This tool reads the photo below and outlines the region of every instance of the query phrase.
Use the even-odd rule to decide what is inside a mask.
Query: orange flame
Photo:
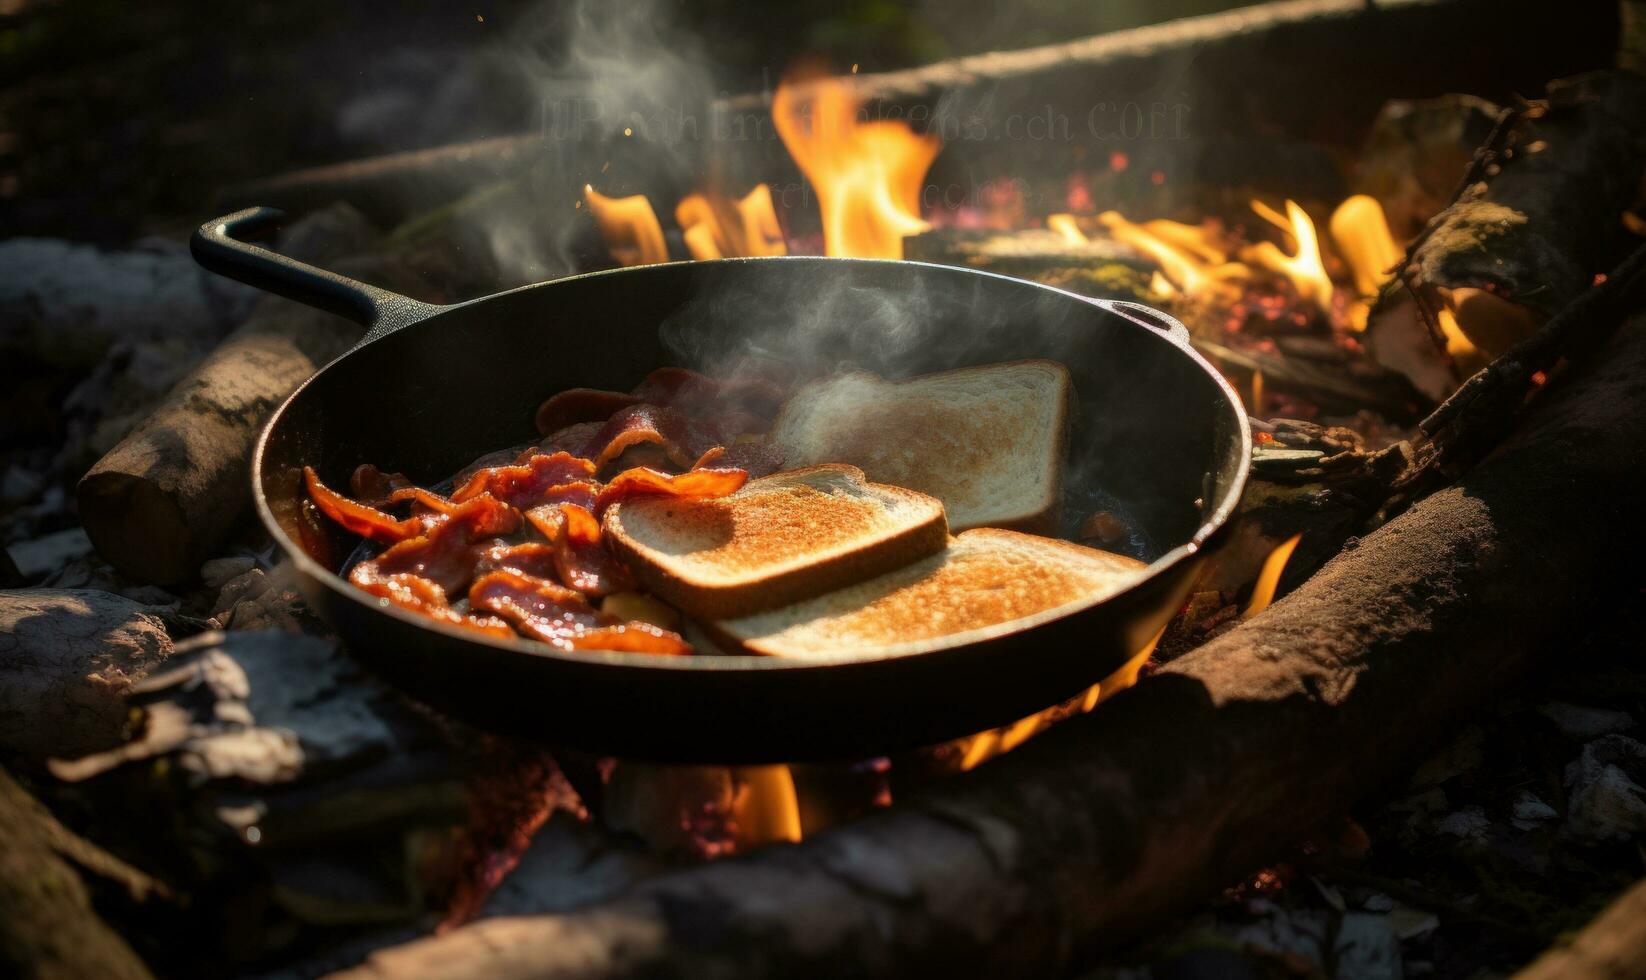
[[[1291,281],[1299,296],[1314,302],[1324,311],[1330,312],[1333,287],[1324,267],[1315,227],[1305,211],[1292,200],[1285,201],[1286,213],[1284,217],[1255,199],[1251,204],[1254,211],[1290,235],[1296,246],[1295,254],[1288,255],[1272,242],[1260,242],[1247,248],[1243,256],[1247,261],[1281,275]]]
[[[694,259],[709,259],[734,256],[786,255],[786,246],[767,184],[759,184],[740,200],[733,201],[720,196],[700,193],[689,195],[677,205],[675,214],[689,252]]]
[[[1151,281],[1151,292],[1165,297],[1180,292],[1191,297],[1213,299],[1233,299],[1240,292],[1237,283],[1249,278],[1249,269],[1242,264],[1227,261],[1227,251],[1219,247],[1214,232],[1209,228],[1164,220],[1157,220],[1140,224],[1129,221],[1117,211],[1108,211],[1098,215],[1098,220],[1115,240],[1133,247],[1153,260],[1159,267],[1159,275]]]
[[[1058,233],[1066,243],[1073,245],[1086,244],[1090,240],[1079,227],[1072,215],[1068,214],[1054,214],[1047,217],[1046,222],[1048,228]]]
[[[648,200],[643,195],[615,198],[604,196],[586,184],[584,196],[597,223],[608,251],[616,261],[625,266],[660,263],[668,261],[668,251],[659,221]]]
[[[1357,332],[1366,328],[1371,302],[1389,279],[1402,256],[1402,252],[1390,233],[1383,207],[1377,200],[1367,195],[1354,195],[1342,202],[1329,219],[1329,230],[1338,253],[1349,267],[1358,299],[1348,310],[1349,325]]]
[[[1068,705],[1061,705],[1032,714],[1009,725],[983,732],[960,740],[963,750],[959,767],[963,771],[968,771],[988,760],[1010,751],[1070,714]],[[1134,685],[1164,633],[1164,628],[1123,666],[1079,696],[1075,702],[1076,713],[1088,713],[1103,701]]]
[[[916,133],[900,121],[859,121],[860,103],[845,81],[821,80],[801,86],[784,83],[773,96],[772,118],[785,147],[816,190],[821,214],[825,249],[827,255],[902,259],[904,238],[930,228],[919,216],[919,198],[925,174],[942,147],[941,140]]]
[[[1253,588],[1252,594],[1247,607],[1241,615],[1241,619],[1249,619],[1259,614],[1272,603],[1283,572],[1302,536],[1300,532],[1275,548],[1265,560]]]

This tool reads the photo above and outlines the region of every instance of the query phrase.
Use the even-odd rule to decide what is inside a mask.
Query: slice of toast
[[[846,655],[892,655],[930,648],[937,641],[967,642],[979,632],[1074,602],[1115,593],[1137,579],[1147,566],[1133,559],[1055,539],[997,529],[976,529],[958,535],[944,552],[882,576],[776,610],[705,625],[726,647],[779,657],[832,659]]]
[[[924,492],[942,500],[952,531],[985,526],[1050,531],[1055,525],[1072,403],[1072,387],[1067,369],[1051,360],[1031,360],[960,369],[892,382],[864,372],[838,375],[802,388],[782,408],[767,439],[795,466],[834,462],[859,466],[871,480]]]
[[[914,491],[867,482],[862,471],[853,466],[829,464],[784,472],[752,480],[737,492],[724,498],[693,500],[662,497],[638,497],[623,501],[606,513],[604,528],[612,550],[627,562],[640,582],[690,615],[715,619],[741,616],[815,596],[902,566],[943,550],[949,536],[941,502]]]

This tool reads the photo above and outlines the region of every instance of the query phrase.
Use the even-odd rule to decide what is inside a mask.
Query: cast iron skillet
[[[580,275],[448,306],[426,304],[287,259],[241,240],[273,227],[280,214],[251,208],[208,223],[193,237],[193,254],[208,269],[367,324],[365,339],[299,388],[270,418],[254,450],[252,485],[259,516],[294,567],[302,595],[371,669],[419,699],[475,724],[600,753],[665,761],[740,763],[865,758],[1002,725],[1073,695],[1114,671],[1161,629],[1186,597],[1191,578],[1236,505],[1247,476],[1251,435],[1239,400],[1226,382],[1192,350],[1182,325],[1141,305],[1094,301],[1041,285],[977,271],[905,262],[795,257],[676,263]],[[494,639],[437,624],[360,594],[336,574],[353,544],[343,536],[306,551],[296,529],[300,467],[309,463],[334,487],[366,461],[426,484],[442,481],[483,453],[532,440],[534,408],[551,393],[577,386],[627,390],[656,366],[710,364],[755,349],[902,375],[1030,357],[1057,358],[1073,372],[1080,408],[1070,452],[1070,510],[1105,501],[1134,522],[1148,575],[1105,602],[1084,601],[996,629],[964,645],[901,656],[817,662],[730,656],[673,657],[555,650],[535,642]]]

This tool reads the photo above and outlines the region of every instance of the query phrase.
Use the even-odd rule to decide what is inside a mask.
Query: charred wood
[[[1637,200],[1646,166],[1646,79],[1622,71],[1600,72],[1549,83],[1547,97],[1506,111],[1474,160],[1450,206],[1435,216],[1409,247],[1397,283],[1384,293],[1367,326],[1367,346],[1379,361],[1408,375],[1420,389],[1438,400],[1485,359],[1499,355],[1585,291],[1599,273],[1607,272],[1629,248],[1623,215]],[[1448,334],[1459,330],[1478,352],[1451,363]]]
[[[373,956],[349,977],[611,977],[694,971],[722,976],[932,973],[935,969],[1020,975],[1063,970],[1248,873],[1330,815],[1394,778],[1462,718],[1486,708],[1608,594],[1646,537],[1646,494],[1636,478],[1646,453],[1646,318],[1637,317],[1606,351],[1569,375],[1530,410],[1524,429],[1452,487],[1439,491],[1340,555],[1289,597],[1114,698],[1101,710],[1069,721],[1008,755],[891,809],[809,840],[649,880],[621,898],[567,915],[492,920]]]

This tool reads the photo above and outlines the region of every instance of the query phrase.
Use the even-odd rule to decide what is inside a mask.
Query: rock
[[[1539,824],[1557,818],[1558,814],[1553,808],[1529,791],[1523,791],[1513,806],[1511,812],[1513,825],[1518,829],[1527,830]]]
[[[1626,731],[1636,725],[1633,717],[1626,712],[1616,710],[1571,704],[1564,702],[1551,702],[1539,707],[1538,712],[1553,722],[1563,734],[1576,739],[1592,739],[1603,735]]]
[[[235,556],[208,560],[201,566],[200,575],[203,584],[208,588],[220,592],[229,581],[256,569],[258,564],[257,559],[251,556]]]
[[[73,560],[89,555],[92,551],[92,544],[82,528],[73,527],[29,541],[13,545],[8,549],[20,573],[28,580],[63,570]]]
[[[1402,975],[1399,943],[1385,915],[1363,912],[1350,912],[1340,915],[1322,909],[1289,909],[1276,906],[1262,920],[1237,928],[1231,938],[1244,945],[1307,963],[1324,975],[1329,963],[1335,965],[1335,977],[1355,980],[1398,980]]]
[[[255,567],[241,573],[224,584],[213,606],[211,621],[219,629],[238,630],[253,630],[277,628],[293,632],[302,632],[315,623],[294,583],[288,566],[281,565],[268,571]]]
[[[16,590],[0,592],[0,746],[33,759],[95,752],[119,744],[127,721],[125,696],[132,686],[171,656],[173,645],[163,623],[137,602],[101,591]]]
[[[1439,820],[1436,824],[1436,829],[1441,833],[1457,837],[1465,842],[1474,843],[1484,842],[1491,828],[1491,823],[1480,806],[1467,806],[1462,809],[1449,814]]]
[[[184,242],[151,238],[130,251],[106,252],[89,246],[51,239],[17,238],[0,242],[0,350],[24,354],[53,365],[90,368],[118,341],[154,340],[165,337],[198,339],[202,345],[246,316],[258,294],[253,289],[206,272],[194,262]]]
[[[1601,737],[1584,746],[1579,758],[1568,765],[1565,774],[1568,796],[1567,831],[1579,839],[1596,842],[1626,839],[1646,829],[1646,791],[1641,785],[1646,779],[1646,744],[1622,735],[1613,734]]]

